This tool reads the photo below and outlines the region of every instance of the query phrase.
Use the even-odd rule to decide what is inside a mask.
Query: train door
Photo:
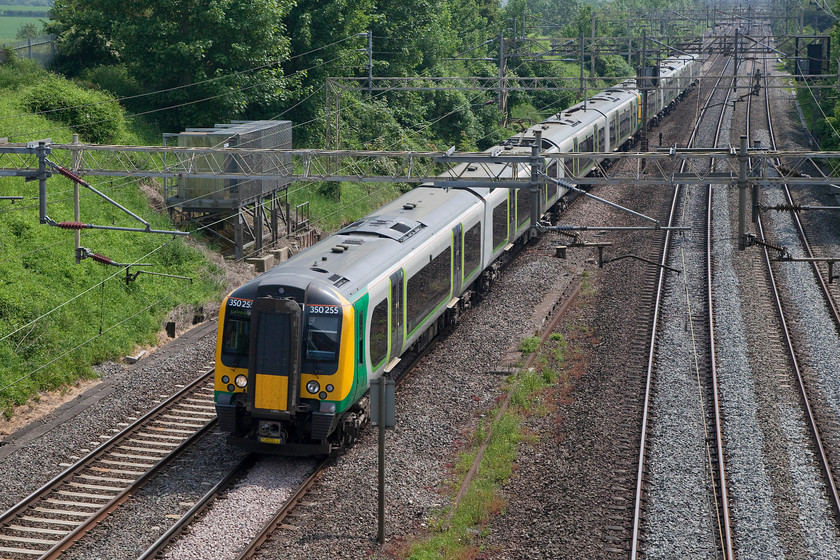
[[[403,285],[404,271],[401,269],[391,275],[390,279],[391,325],[391,336],[390,334],[391,345],[390,360],[400,355],[403,343],[403,316],[404,300]]]
[[[463,277],[462,276],[462,253],[463,249],[462,244],[462,234],[463,228],[462,224],[457,224],[452,230],[454,250],[453,252],[454,256],[453,275],[453,295],[460,294]]]
[[[618,125],[619,119],[619,115],[617,112],[613,113],[611,123],[612,132],[611,137],[611,149],[616,150],[620,144],[619,137]]]
[[[366,322],[368,314],[369,302],[369,298],[366,294],[363,298],[353,304],[355,317],[356,355],[356,362],[354,368],[354,386],[357,392],[353,398],[356,399],[361,397],[368,386],[367,381],[368,373],[366,361],[367,352],[366,343],[369,339],[366,329]]]
[[[251,410],[267,412],[280,416],[293,414],[298,403],[300,390],[302,313],[297,303],[289,299],[258,298],[253,302],[251,311],[249,371],[247,405]]]
[[[516,238],[516,199],[519,189],[508,189],[508,198],[507,202],[508,214],[508,242],[513,242]]]

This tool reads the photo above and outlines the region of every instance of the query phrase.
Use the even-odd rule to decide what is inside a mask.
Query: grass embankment
[[[525,338],[518,347],[524,356],[538,351],[534,367],[519,372],[508,379],[511,396],[509,408],[499,417],[497,409],[488,414],[474,435],[468,449],[462,452],[459,458],[451,485],[453,496],[457,493],[479,450],[486,441],[487,445],[477,471],[461,503],[438,512],[428,521],[432,533],[425,539],[406,545],[405,556],[414,560],[448,559],[455,558],[465,560],[484,554],[483,539],[488,535],[491,517],[504,511],[506,504],[502,489],[514,473],[519,443],[534,441],[535,436],[528,432],[525,422],[529,416],[550,414],[558,396],[565,397],[573,385],[572,379],[580,374],[570,373],[570,348],[562,334],[555,333],[541,346],[537,337]]]
[[[314,226],[323,231],[330,233],[356,220],[398,197],[402,192],[399,185],[392,183],[325,183],[321,184],[301,182],[290,186],[289,193],[290,203],[293,213],[296,205],[308,202],[310,215]]]
[[[25,402],[41,391],[61,387],[79,378],[94,376],[91,365],[122,356],[140,345],[154,344],[167,313],[177,306],[199,306],[220,296],[223,272],[181,237],[88,229],[81,234],[81,245],[121,263],[149,263],[145,271],[191,277],[193,282],[142,274],[128,285],[122,268],[101,265],[88,258],[75,265],[74,232],[39,224],[38,181],[26,182],[21,178],[0,178],[0,196],[22,196],[17,202],[0,201],[0,329],[0,411],[8,415],[13,405]],[[10,142],[24,142],[50,137],[54,143],[71,142],[73,131],[80,133],[82,142],[129,144],[160,144],[160,138],[125,120],[121,107],[105,94],[86,90],[47,73],[28,61],[13,61],[0,66],[0,138],[7,136]],[[127,178],[87,178],[96,188],[148,221],[153,229],[173,230],[167,214],[153,212],[137,181]],[[141,223],[82,187],[81,222],[110,226],[143,227]],[[47,180],[47,215],[55,221],[73,221],[72,182],[56,174]]]

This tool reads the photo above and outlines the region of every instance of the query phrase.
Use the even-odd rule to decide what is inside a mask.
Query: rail
[[[65,551],[127,499],[200,436],[215,424],[216,416],[212,400],[212,367],[177,393],[114,436],[0,516],[0,542],[15,543],[15,546],[0,546],[0,554],[21,557],[55,558]]]
[[[641,538],[642,506],[644,491],[644,478],[646,463],[647,432],[651,414],[651,397],[653,390],[653,376],[656,360],[656,345],[665,278],[671,235],[670,229],[664,239],[655,299],[654,317],[649,340],[649,349],[642,414],[639,455],[637,464],[635,493],[631,534],[630,560],[637,560],[641,555],[640,544]],[[707,111],[711,106],[712,97],[723,77],[721,74],[717,80],[699,115],[687,146],[694,146],[699,127]],[[725,520],[722,537],[722,549],[731,551],[731,532],[729,527],[728,510],[723,515]],[[681,191],[681,185],[676,185],[667,226],[672,227]],[[718,429],[717,448],[721,448],[721,437]],[[680,169],[682,174],[687,163],[683,162]],[[724,473],[722,465],[718,467],[720,475]],[[718,120],[718,133],[720,127],[721,119]],[[731,553],[726,558],[733,558]],[[719,458],[723,458],[720,451]]]
[[[776,306],[786,345],[793,367],[808,424],[817,454],[817,458],[825,480],[829,499],[836,516],[840,517],[840,496],[825,446],[818,426],[816,417],[808,397],[806,384],[798,360],[791,333],[788,326],[777,285],[772,270],[768,248],[764,245],[763,252]],[[821,271],[815,261],[811,263],[815,278],[824,296],[826,304],[834,319],[836,325],[840,328],[840,316]],[[797,212],[793,211],[793,218],[805,251],[808,257],[814,258],[812,250]],[[768,91],[765,87],[765,104],[771,147],[775,149],[776,141],[772,123]],[[766,243],[760,215],[757,215],[757,224],[759,239]],[[789,187],[784,184],[784,191],[789,204],[794,205]],[[765,60],[765,82],[767,72]]]

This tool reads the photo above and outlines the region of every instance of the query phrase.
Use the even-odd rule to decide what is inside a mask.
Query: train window
[[[463,255],[464,261],[464,278],[468,277],[479,267],[481,258],[481,223],[479,222],[465,232],[463,243],[464,251]]]
[[[624,137],[630,134],[632,126],[631,123],[631,111],[629,110],[622,113],[620,117],[620,122],[619,127],[620,137]]]
[[[594,152],[594,136],[587,136],[579,145],[579,152]],[[593,162],[593,160],[588,158],[579,160],[579,164],[578,173],[583,173]]]
[[[407,308],[408,332],[412,331],[437,307],[448,299],[451,289],[451,247],[447,247],[420,270],[408,279],[406,296]]]
[[[290,318],[289,314],[269,313],[261,313],[258,317],[257,348],[254,373],[265,375],[279,375],[288,376],[290,367],[290,354],[289,341],[291,337],[291,329]]]
[[[517,228],[521,227],[530,220],[531,204],[531,195],[529,191],[523,189],[519,189],[516,191],[517,203]]]
[[[606,136],[607,132],[606,128],[600,128],[599,143],[597,147],[597,150],[602,152],[606,151]]]
[[[507,241],[508,234],[507,208],[508,204],[506,200],[504,202],[496,206],[493,211],[493,234],[492,241],[494,250],[496,250]]]
[[[336,315],[318,315],[308,314],[307,323],[304,334],[305,354],[305,361],[319,363],[337,363],[340,339],[340,317]],[[319,371],[315,373],[329,373],[323,371]]]
[[[250,339],[250,312],[244,309],[228,308],[226,311],[222,339],[221,359],[223,364],[229,367],[247,367]]]
[[[388,298],[384,299],[374,307],[371,320],[371,326],[369,335],[370,339],[369,346],[371,366],[374,370],[382,365],[387,356],[388,346]]]
[[[358,347],[357,358],[359,365],[364,364],[364,320],[365,318],[363,313],[360,313],[358,317],[358,328],[357,332],[358,340]]]

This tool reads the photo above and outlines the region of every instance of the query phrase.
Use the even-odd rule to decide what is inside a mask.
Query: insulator
[[[63,167],[59,166],[55,166],[55,169],[61,174],[75,182],[79,183],[83,185],[88,185],[85,181],[75,174],[69,170]]]
[[[64,229],[75,230],[79,230],[87,228],[89,225],[81,222],[70,222],[64,221],[66,222],[60,222],[56,224],[56,226]]]
[[[113,260],[105,256],[98,254],[95,253],[90,255],[90,258],[99,263],[109,265],[113,263]]]
[[[777,211],[797,211],[802,210],[801,205],[796,204],[790,205],[792,204],[779,204],[769,208]]]

